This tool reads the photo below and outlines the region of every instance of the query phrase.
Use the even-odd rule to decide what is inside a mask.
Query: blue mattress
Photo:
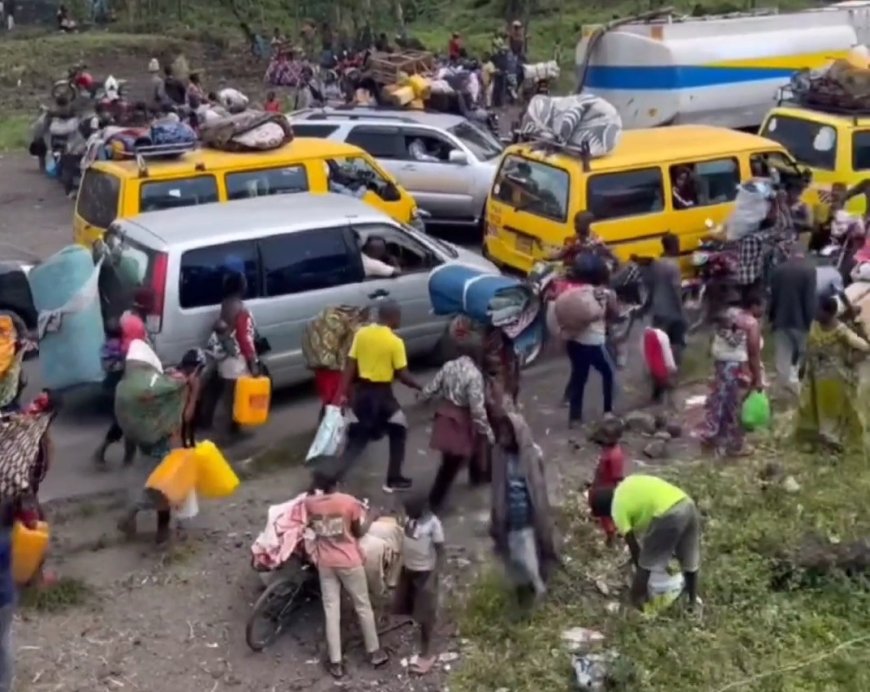
[[[58,331],[48,331],[41,337],[39,360],[42,378],[45,387],[52,389],[62,389],[81,384],[101,382],[104,376],[100,355],[101,347],[104,341],[104,329],[98,295],[79,311],[63,314]],[[28,277],[36,310],[41,313],[62,308],[87,285],[96,269],[90,251],[80,246],[68,246],[32,269]]]

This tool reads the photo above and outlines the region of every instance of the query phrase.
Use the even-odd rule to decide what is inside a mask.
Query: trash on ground
[[[599,653],[575,654],[572,659],[572,665],[579,689],[588,692],[596,692],[604,689],[607,682],[609,669],[620,656],[614,649]]]
[[[602,642],[605,638],[603,634],[595,630],[583,627],[572,627],[562,632],[561,637],[570,652],[576,652],[595,644]]]

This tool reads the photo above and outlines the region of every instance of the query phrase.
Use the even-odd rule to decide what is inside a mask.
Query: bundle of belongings
[[[726,238],[730,241],[738,241],[748,234],[759,230],[761,222],[767,217],[770,210],[771,201],[775,195],[775,191],[770,181],[765,179],[754,179],[739,185],[735,201],[734,208],[725,223]]]
[[[560,75],[560,69],[558,63],[553,61],[535,63],[533,64],[526,64],[522,65],[525,84],[533,84],[544,81],[549,81],[558,79]]]
[[[126,438],[135,443],[147,453],[155,449],[155,456],[163,456],[159,449],[168,445],[168,440],[180,427],[187,394],[187,384],[183,377],[165,373],[160,360],[148,344],[140,340],[133,340],[128,349],[123,376],[117,387],[115,397],[115,416]]]
[[[806,106],[832,110],[865,112],[870,110],[870,59],[864,46],[851,49],[846,58],[836,60],[824,67],[816,70],[801,70],[792,76],[789,88],[798,102]]]
[[[580,94],[571,96],[557,97],[537,95],[532,98],[521,122],[521,133],[524,138],[545,140],[576,148],[594,158],[608,155],[618,145],[623,129],[622,120],[617,110],[608,102],[591,94]]]
[[[326,308],[307,324],[303,332],[302,345],[302,352],[308,368],[313,370],[324,369],[340,372],[344,370],[348,353],[356,331],[367,319],[368,309],[355,306],[341,305]]]
[[[81,162],[83,168],[96,160],[126,160],[142,152],[157,153],[162,147],[165,157],[173,157],[193,148],[197,141],[197,134],[191,126],[176,119],[164,118],[156,121],[149,127],[129,127],[111,126],[93,134],[88,140]]]
[[[481,324],[500,328],[514,343],[514,347],[518,355],[528,352],[538,345],[543,337],[543,313],[539,296],[532,285],[519,279],[485,272],[479,269],[460,264],[448,264],[435,269],[429,274],[428,289],[434,315],[464,315]]]
[[[273,573],[279,570],[294,556],[305,562],[311,562],[313,536],[310,532],[309,521],[305,506],[305,493],[281,504],[269,506],[266,525],[251,547],[252,565],[255,570],[262,573]],[[367,533],[359,540],[365,559],[365,567],[370,593],[374,595],[383,595],[388,588],[393,588],[397,585],[399,572],[401,568],[401,552],[403,528],[394,517],[384,516],[373,521]]]
[[[275,150],[293,140],[293,131],[284,114],[251,110],[229,115],[223,118],[211,120],[203,124],[200,129],[200,137],[204,145],[224,151],[234,152]]]

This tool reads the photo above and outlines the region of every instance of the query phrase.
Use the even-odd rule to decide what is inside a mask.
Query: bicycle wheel
[[[267,587],[257,600],[246,625],[246,642],[253,651],[259,652],[274,642],[282,632],[290,617],[298,606],[305,585],[303,581],[290,577],[282,579],[278,579]]]

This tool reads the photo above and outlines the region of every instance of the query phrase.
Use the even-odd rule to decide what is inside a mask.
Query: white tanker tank
[[[845,57],[851,48],[865,41],[870,23],[870,3],[849,3],[850,7],[835,7],[788,14],[765,13],[722,17],[682,18],[671,16],[644,21],[618,20],[607,25],[585,28],[576,50],[579,88],[604,98],[618,108],[626,128],[636,128],[689,123],[707,124],[732,128],[756,128],[766,113],[776,102],[778,91],[798,69],[822,67],[834,59]]]

